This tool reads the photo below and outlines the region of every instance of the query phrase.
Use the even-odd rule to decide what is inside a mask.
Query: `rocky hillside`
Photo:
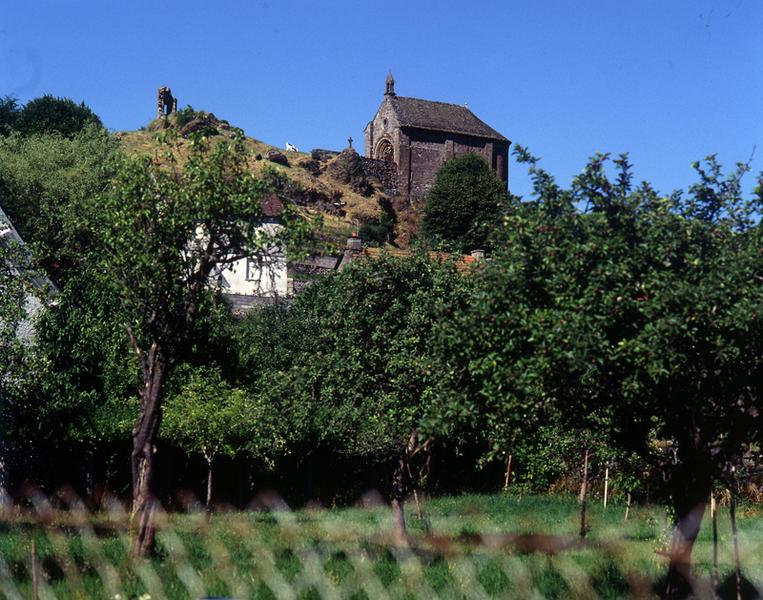
[[[379,181],[364,174],[359,155],[351,147],[339,152],[315,149],[309,153],[287,151],[247,136],[246,143],[250,151],[250,166],[253,172],[264,178],[286,199],[303,208],[306,212],[323,214],[324,228],[322,237],[329,252],[343,247],[348,234],[358,232],[368,241],[406,248],[417,229],[418,217],[417,210],[406,201],[398,199],[385,191]],[[191,133],[202,130],[213,142],[232,136],[235,130],[233,126],[209,113],[184,109],[169,117],[158,119],[138,131],[119,132],[115,135],[127,153],[141,153],[161,157],[159,140],[168,134],[174,135],[181,159]]]

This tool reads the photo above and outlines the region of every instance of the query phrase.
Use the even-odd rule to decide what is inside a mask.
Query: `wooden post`
[[[587,445],[584,452],[583,469],[583,474],[579,498],[580,508],[580,537],[585,537],[587,532],[586,519],[586,499],[588,478],[589,448]]]
[[[607,462],[605,469],[604,489],[603,506],[606,511],[607,506],[608,496],[608,492],[609,470],[609,462]]]
[[[719,583],[718,566],[718,541],[717,518],[717,505],[715,496],[713,492],[711,492],[710,501],[710,507],[712,531],[712,566],[711,577],[713,588],[716,591]]]
[[[628,520],[631,504],[631,500],[632,496],[630,490],[627,494],[626,510],[625,511],[624,521]]]
[[[512,454],[509,454],[507,464],[505,475],[503,491],[505,495],[508,491],[509,484],[510,478],[512,458]]]
[[[735,565],[736,593],[736,600],[741,600],[741,567],[738,543],[738,535],[736,521],[736,468],[732,466],[732,478],[729,489],[730,493],[730,503],[729,507],[733,541]]]
[[[36,543],[33,538],[31,546],[31,564],[32,586],[32,590],[33,600],[39,600],[39,590],[38,569],[36,553]]]

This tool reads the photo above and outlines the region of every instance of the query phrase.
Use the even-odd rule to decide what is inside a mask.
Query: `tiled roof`
[[[409,127],[463,134],[503,141],[509,140],[482,121],[465,106],[407,97],[392,96],[390,99],[401,127]]]
[[[407,258],[413,253],[409,250],[395,249],[386,249],[374,247],[365,247],[360,254],[373,260],[379,260],[384,254],[395,258]],[[470,271],[479,261],[473,256],[469,255],[455,256],[454,265],[457,271],[462,273]],[[454,255],[447,253],[431,251],[427,253],[430,259],[442,263],[454,259]]]

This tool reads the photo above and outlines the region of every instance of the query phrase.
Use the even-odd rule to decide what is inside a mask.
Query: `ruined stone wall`
[[[396,195],[398,192],[398,172],[397,165],[393,162],[373,159],[365,157],[361,157],[362,167],[366,177],[374,178],[378,180],[389,195]]]

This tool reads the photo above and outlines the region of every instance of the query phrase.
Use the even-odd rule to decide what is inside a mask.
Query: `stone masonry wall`
[[[380,182],[387,193],[393,195],[397,194],[398,189],[397,172],[397,165],[393,162],[373,159],[365,157],[361,157],[364,174],[368,177],[376,178]]]

